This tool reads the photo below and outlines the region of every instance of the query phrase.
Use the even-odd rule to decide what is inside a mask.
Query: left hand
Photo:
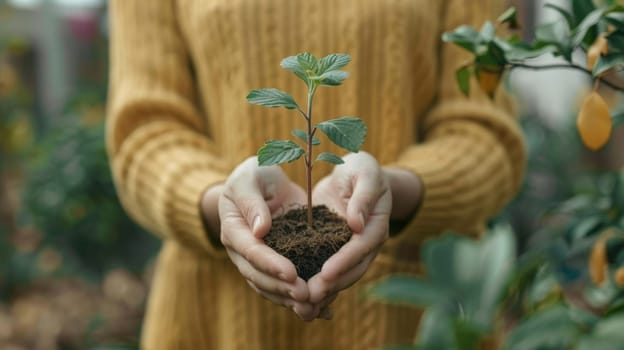
[[[310,297],[309,301],[317,306],[316,312],[326,317],[330,314],[329,305],[340,291],[351,286],[361,278],[367,270],[383,244],[389,236],[389,222],[392,209],[392,195],[388,179],[374,157],[364,152],[343,156],[344,164],[336,166],[331,174],[320,181],[313,190],[313,199],[316,205],[324,204],[345,219],[354,233],[351,238],[338,252],[325,262],[320,272],[308,281]]]

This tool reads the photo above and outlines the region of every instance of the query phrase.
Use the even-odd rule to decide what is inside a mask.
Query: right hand
[[[286,210],[293,205],[301,205],[307,201],[303,189],[291,181],[278,166],[259,167],[257,157],[251,157],[244,161],[231,173],[224,186],[222,195],[219,197],[218,208],[221,225],[221,240],[231,260],[254,290],[274,303],[288,307],[307,322],[313,320],[315,315],[315,307],[308,302],[309,292],[306,282],[298,276],[296,269],[290,260],[280,255],[266,245],[262,239],[271,229],[273,214],[281,210]]]

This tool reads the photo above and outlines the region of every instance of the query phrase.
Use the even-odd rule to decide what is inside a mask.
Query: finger
[[[256,269],[246,260],[235,252],[229,252],[230,258],[236,265],[240,273],[250,282],[263,291],[269,293],[282,296],[286,298],[291,298],[297,301],[303,302],[308,300],[309,294],[307,284],[300,277],[293,283],[289,283],[266,274]]]
[[[229,253],[240,255],[256,269],[269,275],[291,283],[295,282],[297,278],[297,273],[295,267],[290,260],[279,254],[269,247],[260,239],[252,235],[248,228],[243,225],[240,221],[234,221],[228,225],[228,220],[222,221],[222,242],[227,249]]]
[[[373,252],[353,268],[337,279],[332,281],[326,281],[319,275],[315,276],[308,282],[310,295],[309,301],[315,304],[321,304],[327,299],[331,300],[328,305],[332,302],[331,296],[336,295],[340,291],[350,287],[358,281],[367,271],[370,265],[377,255],[377,251]]]
[[[327,281],[332,281],[353,268],[366,258],[369,254],[379,248],[385,241],[388,237],[388,215],[371,215],[369,223],[361,234],[353,234],[350,240],[325,262],[321,270],[320,274],[323,279]]]
[[[303,320],[306,321],[312,321],[315,317],[315,313],[314,306],[308,303],[304,302],[299,302],[295,300],[281,296],[282,295],[270,293],[262,290],[247,280],[248,285],[253,289],[260,295],[266,299],[277,305],[280,305],[289,308]]]
[[[257,179],[241,181],[236,179],[231,183],[226,183],[226,190],[224,193],[224,197],[232,202],[237,210],[233,210],[225,213],[231,215],[240,215],[250,229],[254,236],[260,238],[267,234],[272,224],[270,209],[265,201],[265,195],[262,191]],[[270,186],[268,190],[272,190]]]
[[[377,167],[369,171],[358,174],[355,183],[352,195],[348,202],[346,216],[348,224],[354,232],[359,233],[363,231],[369,216],[379,199],[386,189],[381,175]]]

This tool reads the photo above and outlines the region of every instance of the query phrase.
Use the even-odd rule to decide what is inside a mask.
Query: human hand
[[[305,203],[306,199],[304,191],[289,179],[278,166],[260,167],[256,157],[251,157],[240,164],[227,179],[218,203],[219,214],[221,225],[221,240],[230,258],[253,289],[261,295],[273,302],[290,308],[304,320],[314,320],[314,307],[308,301],[309,295],[308,286],[305,281],[298,276],[294,265],[286,258],[278,254],[264,243],[262,237],[268,233],[272,223],[272,215],[278,211],[292,205]]]
[[[316,204],[324,204],[344,218],[354,233],[349,241],[338,252],[325,262],[320,272],[309,280],[310,302],[315,305],[315,315],[332,315],[328,309],[329,305],[335,298],[338,292],[349,287],[361,278],[371,264],[379,250],[389,235],[389,222],[392,209],[392,195],[387,177],[378,164],[374,157],[364,152],[360,152],[356,154],[349,154],[343,158],[345,163],[335,167],[332,173],[320,181],[316,186],[313,193],[313,198]]]

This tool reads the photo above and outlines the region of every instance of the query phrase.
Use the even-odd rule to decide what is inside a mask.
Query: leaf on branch
[[[307,84],[309,83],[307,74],[305,70],[301,66],[298,61],[297,56],[290,56],[283,59],[280,64],[281,67],[288,70],[292,72]]]
[[[563,16],[567,23],[569,28],[570,29],[574,28],[576,24],[576,22],[573,15],[568,10],[564,9],[564,8],[552,3],[548,3],[543,7],[546,8],[550,8],[556,11],[561,15]]]
[[[598,24],[600,20],[605,13],[605,9],[596,9],[587,15],[583,20],[576,28],[573,33],[573,38],[572,45],[576,47],[577,46],[583,43],[589,46],[596,40],[597,32],[595,28]]]
[[[301,140],[306,144],[307,144],[308,140],[308,135],[305,131],[297,129],[291,131],[292,135],[293,135]],[[320,140],[317,137],[313,136],[312,141],[312,145],[316,146],[321,144]]]
[[[613,127],[617,127],[623,125],[624,125],[624,112],[622,113],[620,113],[613,115],[612,120]]]
[[[307,52],[299,54],[296,57],[300,67],[304,72],[312,72],[316,74],[317,62],[318,62],[317,58],[313,55]]]
[[[331,153],[323,152],[324,153],[320,153],[316,159],[318,161],[325,161],[329,163],[339,165],[339,164],[343,164],[344,162],[341,157]]]
[[[516,7],[513,6],[508,9],[502,14],[501,14],[497,20],[499,23],[503,24],[507,23],[510,29],[514,30],[522,28],[520,27],[517,17],[517,11]]]
[[[467,97],[469,96],[470,92],[470,87],[471,67],[469,66],[463,66],[456,71],[456,79],[459,87],[462,93]]]
[[[361,119],[353,117],[342,117],[342,118],[326,121],[315,126],[320,130],[334,143],[338,146],[352,152],[358,152],[364,141],[367,131],[367,127]]]
[[[249,103],[262,106],[269,107],[284,107],[288,109],[299,109],[299,107],[292,96],[285,92],[272,88],[266,89],[259,89],[253,90],[248,94],[247,99]]]
[[[480,32],[482,40],[488,42],[494,39],[496,32],[495,28],[492,22],[490,21],[486,21],[482,27]]]
[[[344,80],[348,77],[348,72],[337,70],[332,71],[328,71],[324,73],[319,77],[320,85],[329,86],[336,86],[341,85]]]
[[[305,150],[292,141],[287,140],[285,141],[275,140],[266,142],[264,146],[258,150],[258,162],[260,166],[267,166],[293,162],[305,154]]]
[[[624,54],[620,53],[616,53],[614,54],[609,54],[605,56],[601,56],[596,63],[592,73],[594,77],[598,77],[607,71],[617,66],[624,66]]]
[[[321,75],[327,72],[332,71],[338,70],[344,67],[351,62],[351,56],[347,54],[331,54],[324,57],[319,60],[317,65],[317,69],[316,73]]]
[[[553,45],[558,48],[559,52],[558,53],[564,57],[570,63],[572,59],[573,46],[570,41],[569,30],[563,22],[558,21],[556,22],[550,23],[538,26],[536,30],[536,46],[539,47]]]
[[[608,42],[607,52],[616,53],[624,53],[624,30],[618,29],[606,35],[607,44]]]
[[[483,47],[480,32],[471,27],[466,25],[462,25],[456,29],[452,32],[447,32],[443,34],[442,39],[444,41],[453,43],[475,54],[479,52]]]

